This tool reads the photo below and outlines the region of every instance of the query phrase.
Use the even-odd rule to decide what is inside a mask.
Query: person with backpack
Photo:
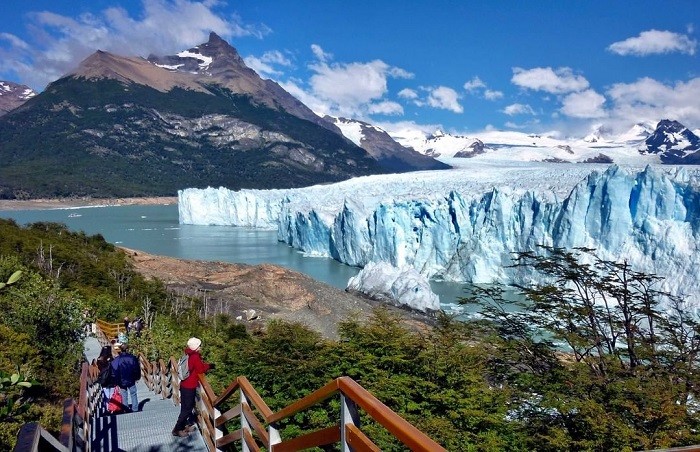
[[[192,416],[195,404],[196,391],[199,384],[199,375],[204,373],[213,368],[214,364],[209,364],[203,361],[200,353],[202,341],[195,337],[191,337],[188,341],[184,353],[178,364],[178,374],[180,378],[180,403],[181,409],[177,420],[175,426],[172,431],[173,436],[185,437],[195,429],[194,423],[189,420]]]
[[[103,409],[107,410],[108,403],[111,398],[116,384],[112,372],[111,363],[113,359],[112,348],[109,344],[102,347],[99,355],[96,361],[98,372],[97,382],[101,385],[103,393]]]
[[[117,343],[113,348],[117,354],[116,358],[112,361],[111,365],[115,381],[120,390],[123,403],[126,407],[130,407],[132,412],[138,411],[138,403],[136,383],[141,377],[140,360],[126,350],[126,345]]]

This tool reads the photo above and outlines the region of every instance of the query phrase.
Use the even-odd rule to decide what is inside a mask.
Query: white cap
[[[187,347],[192,350],[194,351],[200,348],[202,341],[199,339],[195,337],[191,337],[187,342]]]

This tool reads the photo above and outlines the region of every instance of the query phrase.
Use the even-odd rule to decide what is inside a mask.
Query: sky
[[[129,56],[170,55],[206,42],[212,30],[228,41],[263,78],[271,78],[318,113],[364,120],[394,131],[406,128],[470,135],[486,130],[514,130],[534,133],[555,132],[564,137],[582,136],[600,126],[612,132],[623,132],[636,123],[675,119],[692,129],[700,128],[700,5],[697,0],[555,0],[512,1],[494,0],[449,1],[363,0],[346,1],[292,0],[203,1],[185,0],[36,0],[5,2],[0,7],[0,79],[25,84],[39,91],[76,67],[85,58],[98,49]]]

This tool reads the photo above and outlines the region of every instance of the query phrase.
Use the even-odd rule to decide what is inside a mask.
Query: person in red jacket
[[[173,436],[178,436],[182,437],[186,436],[194,430],[194,422],[188,423],[188,421],[192,415],[195,403],[196,390],[199,384],[198,374],[205,373],[214,366],[203,361],[200,354],[200,350],[202,341],[194,336],[188,340],[184,353],[188,356],[188,362],[189,376],[180,382],[181,408],[180,413],[172,433]]]

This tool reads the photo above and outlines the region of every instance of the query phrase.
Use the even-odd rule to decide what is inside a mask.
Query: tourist
[[[118,343],[114,345],[113,349],[117,354],[111,365],[116,383],[120,388],[123,404],[134,412],[138,411],[138,403],[136,383],[141,377],[141,373],[139,361],[135,356],[126,350],[126,344]]]
[[[102,408],[106,411],[108,403],[114,391],[115,383],[111,366],[113,359],[112,346],[107,345],[103,346],[97,359],[96,360],[96,364],[99,372],[97,379],[98,383],[102,386],[103,398]]]
[[[198,375],[204,373],[213,368],[213,364],[208,364],[201,359],[200,351],[202,341],[195,337],[193,337],[188,340],[184,353],[188,356],[187,365],[189,372],[189,376],[180,382],[180,390],[181,406],[180,413],[171,435],[185,437],[195,429],[194,424],[191,420],[195,403],[196,392],[199,382]]]

